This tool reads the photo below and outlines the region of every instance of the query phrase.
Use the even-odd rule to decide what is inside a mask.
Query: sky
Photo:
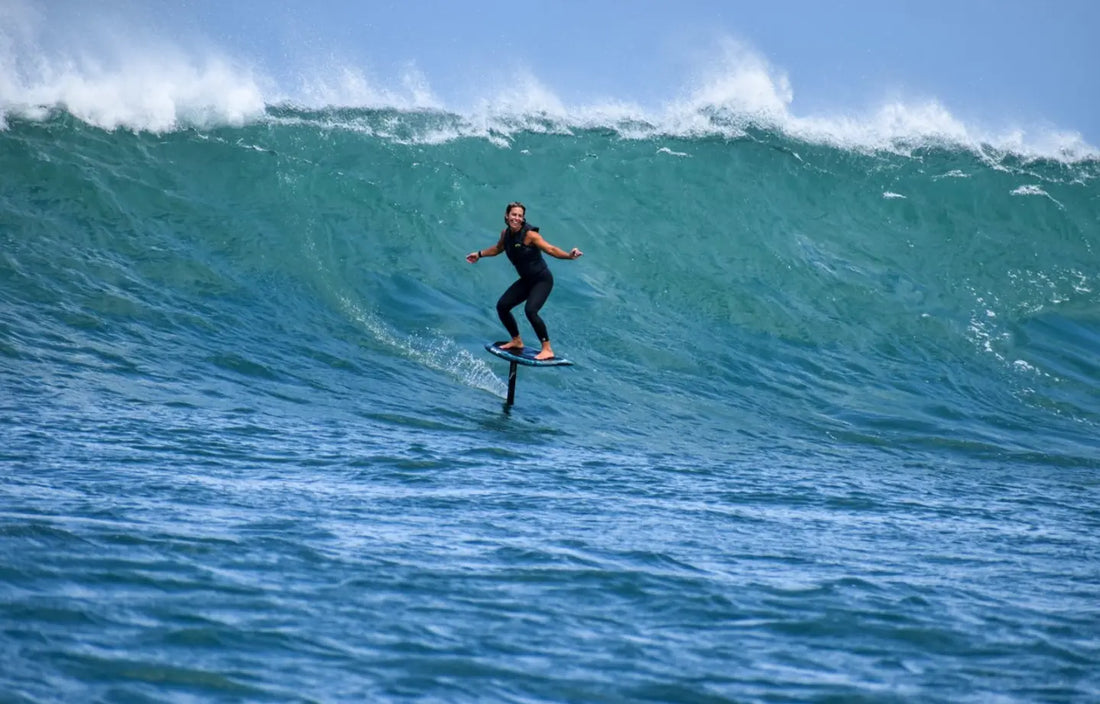
[[[288,96],[326,75],[350,69],[377,92],[431,95],[413,100],[460,111],[476,101],[506,102],[516,99],[516,76],[529,76],[564,105],[622,102],[654,107],[680,99],[741,60],[764,65],[785,108],[797,116],[849,116],[869,113],[892,101],[914,104],[934,102],[959,121],[994,131],[1019,128],[1076,132],[1091,146],[1100,145],[1100,3],[1090,0],[833,0],[553,0],[316,0],[102,0],[0,0],[0,21],[16,12],[37,16],[32,45],[45,53],[123,42],[147,48],[169,45],[182,52],[214,52],[250,69]]]

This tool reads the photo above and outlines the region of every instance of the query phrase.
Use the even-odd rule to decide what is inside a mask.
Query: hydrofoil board
[[[485,349],[496,356],[511,362],[528,366],[542,367],[547,366],[572,366],[572,362],[560,357],[555,357],[543,360],[534,359],[540,350],[540,347],[525,347],[519,350],[509,349],[501,349],[500,345],[506,344],[506,340],[485,344]]]

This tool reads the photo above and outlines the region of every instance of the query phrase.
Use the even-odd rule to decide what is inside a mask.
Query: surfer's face
[[[519,231],[525,219],[525,213],[523,209],[518,207],[514,207],[508,211],[506,218],[508,226],[513,230]]]

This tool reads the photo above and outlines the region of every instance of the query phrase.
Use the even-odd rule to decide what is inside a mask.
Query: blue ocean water
[[[569,125],[541,112],[482,121],[440,110],[281,108],[248,119],[154,129],[108,129],[63,110],[8,115],[0,143],[0,694],[3,701],[1082,702],[1100,699],[1100,252],[1100,164],[1094,156],[1041,155],[946,140],[898,139],[873,147],[824,141],[713,109],[694,113],[691,129],[673,130],[632,117]],[[579,261],[551,261],[557,284],[544,312],[557,351],[577,364],[567,369],[520,369],[515,406],[504,405],[507,365],[483,352],[482,343],[504,336],[492,305],[514,276],[504,257],[466,264],[465,253],[495,243],[505,203],[518,198],[551,243],[586,252]]]

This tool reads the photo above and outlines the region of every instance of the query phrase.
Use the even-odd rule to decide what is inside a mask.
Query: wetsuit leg
[[[554,283],[553,275],[548,270],[531,284],[526,300],[525,311],[526,316],[533,328],[540,342],[545,342],[549,340],[547,328],[544,322],[539,315],[539,311],[549,296]]]
[[[510,310],[529,296],[529,283],[523,279],[518,279],[501,296],[496,305],[498,316],[512,338],[519,337],[519,331],[517,323]]]

